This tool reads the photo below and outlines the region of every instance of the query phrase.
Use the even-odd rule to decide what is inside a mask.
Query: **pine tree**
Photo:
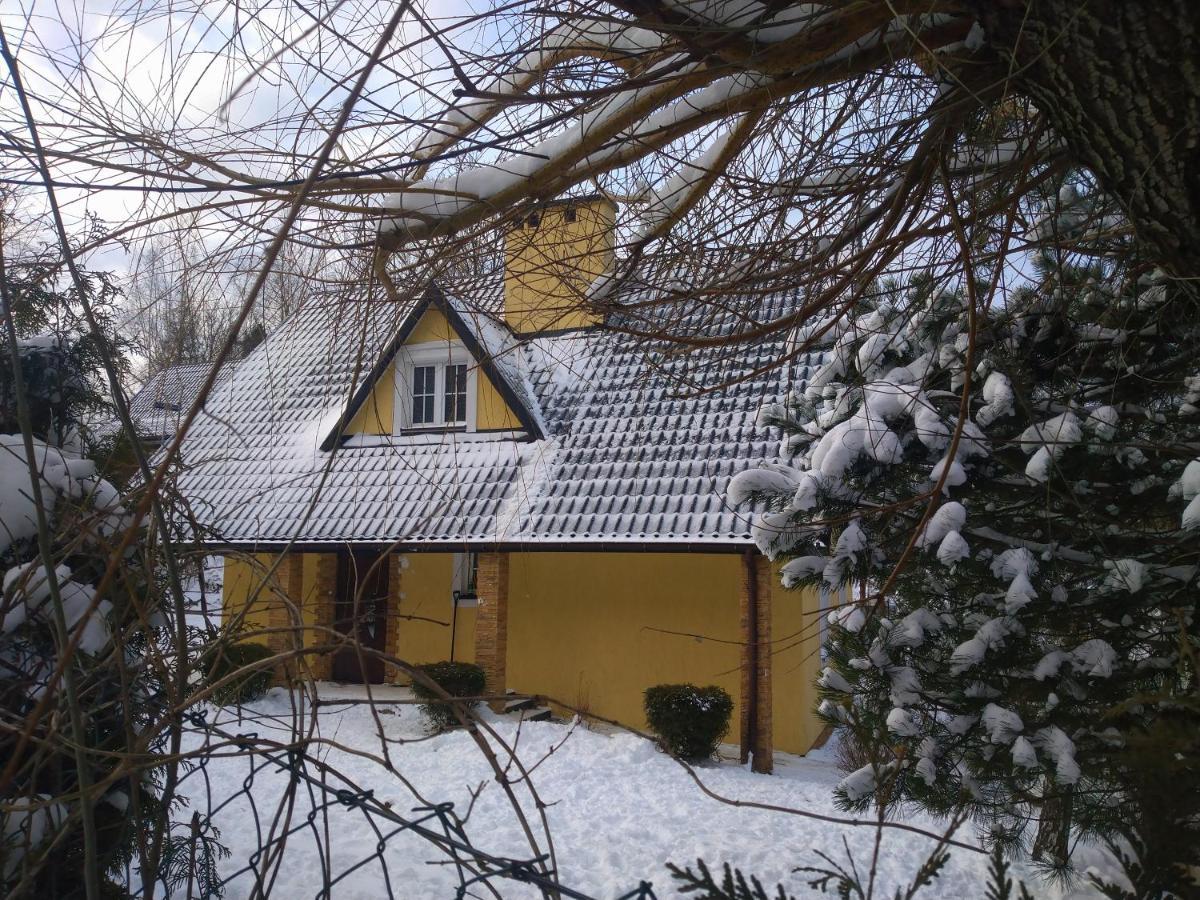
[[[0,393],[12,400],[12,422],[22,433],[0,435],[0,569],[4,578],[0,604],[0,703],[9,725],[0,736],[0,763],[6,781],[0,800],[0,892],[7,896],[81,898],[87,895],[86,867],[94,873],[91,889],[104,897],[130,896],[122,882],[137,868],[169,888],[191,882],[203,897],[217,893],[213,860],[223,852],[210,828],[194,835],[171,823],[176,802],[164,800],[162,767],[158,760],[166,744],[159,724],[169,705],[164,685],[171,664],[187,664],[172,654],[164,629],[164,579],[155,566],[156,549],[145,532],[120,556],[114,550],[127,524],[126,500],[89,459],[61,444],[63,435],[77,435],[88,404],[63,402],[63,382],[57,377],[25,380],[21,375],[58,370],[87,380],[78,367],[82,356],[68,335],[19,339],[0,379]],[[154,867],[146,867],[147,853],[162,836]],[[56,416],[31,416],[31,410],[56,408]],[[114,568],[103,595],[98,591],[110,566]]]
[[[763,421],[785,431],[782,463],[741,473],[729,486],[732,503],[763,502],[754,533],[763,552],[790,560],[781,568],[785,586],[852,587],[860,599],[832,612],[819,713],[863,746],[871,762],[840,783],[837,796],[849,809],[914,802],[937,815],[968,809],[1003,849],[1031,848],[1044,866],[1066,868],[1074,834],[1141,847],[1139,896],[1189,895],[1185,866],[1200,864],[1200,698],[1197,681],[1197,564],[1200,560],[1200,415],[1200,313],[1196,299],[1139,260],[1135,244],[1097,240],[1097,197],[1066,186],[1038,227],[1049,237],[1032,259],[1027,283],[1000,303],[984,304],[991,273],[979,265],[974,286],[937,287],[927,278],[883,285],[827,333],[826,362],[782,404],[764,410]]]

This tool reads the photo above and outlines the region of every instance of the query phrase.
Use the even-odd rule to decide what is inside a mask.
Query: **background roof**
[[[129,403],[130,416],[140,435],[152,439],[163,440],[175,434],[182,416],[196,399],[209,366],[205,364],[193,365],[181,365],[162,370],[151,377],[132,398]]]

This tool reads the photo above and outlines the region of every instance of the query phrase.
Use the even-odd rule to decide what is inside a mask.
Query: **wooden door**
[[[334,623],[336,630],[357,640],[361,647],[385,652],[388,614],[389,559],[372,553],[351,552],[339,554],[337,590]],[[337,651],[333,660],[332,675],[334,681],[358,683],[382,683],[384,674],[384,662],[374,655],[360,655],[352,646]]]

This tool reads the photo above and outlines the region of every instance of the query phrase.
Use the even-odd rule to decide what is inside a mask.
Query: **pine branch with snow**
[[[765,419],[785,431],[779,465],[735,476],[729,500],[764,505],[753,530],[761,551],[783,561],[784,587],[867,585],[867,603],[831,614],[820,714],[870,745],[873,765],[850,775],[838,788],[844,806],[856,810],[911,801],[941,815],[967,808],[1008,846],[1058,834],[1046,864],[1066,865],[1069,830],[1100,837],[1171,821],[1177,835],[1162,834],[1158,858],[1194,859],[1200,799],[1197,740],[1166,724],[1180,719],[1198,727],[1196,583],[1200,553],[1191,531],[1200,520],[1200,432],[1191,399],[1200,349],[1197,300],[1140,263],[1132,246],[1097,251],[1070,227],[1077,206],[1099,201],[1066,188],[1047,205],[1063,224],[1033,260],[1024,284],[990,305],[970,309],[970,298],[989,296],[986,268],[972,291],[935,286],[929,278],[882,285],[843,322],[822,366]],[[1144,782],[1150,758],[1194,789],[1148,804]],[[1184,763],[1129,749],[1148,734],[1156,734]]]
[[[724,864],[722,877],[719,884],[702,859],[697,859],[695,872],[691,867],[681,867],[668,863],[667,869],[672,873],[681,894],[695,895],[696,900],[792,900],[781,885],[777,886],[775,892],[769,895],[758,879],[751,876],[749,881],[740,870],[733,869],[728,862]]]
[[[160,872],[163,886],[180,888],[179,873],[196,883],[213,882],[205,873],[218,849],[206,831],[190,835],[181,851],[170,831],[175,804],[164,790],[168,711],[177,705],[168,696],[167,683],[180,672],[186,677],[188,648],[176,645],[165,611],[163,581],[154,564],[158,550],[145,532],[138,532],[130,548],[117,553],[130,520],[128,500],[98,472],[95,462],[55,443],[66,422],[45,420],[42,434],[0,434],[0,703],[11,725],[0,737],[0,752],[11,776],[0,809],[0,887],[6,895],[83,896],[88,874],[102,891],[111,889],[136,858],[144,872]],[[20,347],[21,357],[50,356],[50,365],[72,350],[56,340]],[[156,866],[146,860],[157,834],[164,837]],[[58,390],[54,380],[23,384],[25,390]],[[31,406],[47,399],[34,392],[26,395]],[[46,363],[23,358],[17,362],[36,368]]]

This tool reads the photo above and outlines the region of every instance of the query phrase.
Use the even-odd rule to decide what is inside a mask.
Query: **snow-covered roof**
[[[504,382],[529,415],[524,431],[498,439],[458,433],[337,437],[356,399],[361,401],[430,293],[422,290],[396,302],[362,288],[351,295],[315,297],[222,380],[184,443],[180,487],[214,540],[238,546],[351,542],[404,546],[521,545],[750,545],[750,517],[727,506],[723,493],[731,475],[756,462],[777,458],[778,436],[755,423],[761,405],[781,399],[784,373],[767,365],[785,355],[785,334],[748,344],[737,342],[680,353],[678,345],[600,328],[516,339],[494,317],[500,295],[495,286],[441,291],[444,302],[473,335],[493,381]],[[725,336],[793,309],[801,302],[791,293],[681,301],[663,305],[673,331]],[[611,298],[623,306],[654,309],[652,289],[632,281]],[[802,355],[792,362],[789,377],[803,381],[812,359]],[[645,330],[651,314],[641,312],[635,327]]]
[[[162,370],[153,375],[131,399],[129,403],[130,416],[140,435],[151,440],[164,440],[174,435],[183,416],[195,400],[209,368],[206,364],[193,365],[181,365]]]

